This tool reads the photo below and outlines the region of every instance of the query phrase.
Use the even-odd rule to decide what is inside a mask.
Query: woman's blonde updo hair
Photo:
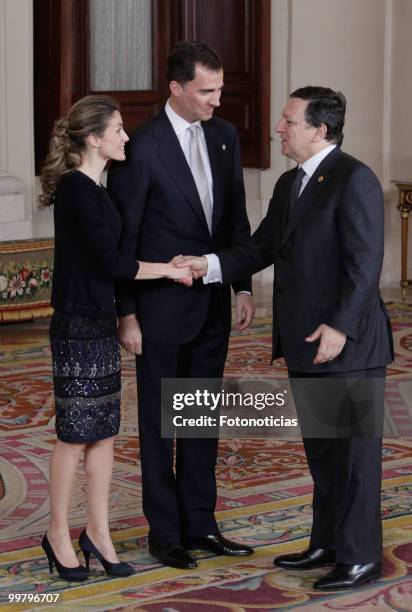
[[[78,167],[81,162],[81,153],[86,149],[86,139],[89,134],[94,134],[102,136],[112,115],[120,107],[113,99],[104,95],[89,95],[78,100],[71,108],[66,116],[57,120],[54,125],[49,151],[42,169],[40,177],[42,192],[39,198],[41,208],[47,207],[53,204],[54,194],[58,183],[61,177]]]

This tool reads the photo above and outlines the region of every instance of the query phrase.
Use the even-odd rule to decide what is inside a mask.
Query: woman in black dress
[[[120,352],[118,343],[114,283],[115,279],[128,282],[141,279],[169,278],[190,285],[192,281],[190,271],[175,268],[172,264],[139,262],[123,255],[117,246],[121,243],[121,219],[113,203],[100,181],[100,176],[108,160],[125,160],[126,136],[117,104],[108,96],[86,96],[73,105],[67,116],[56,122],[50,146],[50,151],[41,175],[42,192],[40,199],[42,206],[54,205],[55,237],[54,275],[52,293],[53,315],[50,330],[55,395],[57,440],[52,453],[50,468],[50,525],[42,543],[48,558],[51,573],[54,564],[62,577],[71,580],[84,580],[88,575],[89,559],[91,552],[99,559],[108,574],[124,576],[134,572],[131,565],[119,562],[109,532],[108,507],[113,461],[114,438],[119,431],[120,417]],[[83,454],[87,485],[88,522],[78,541],[86,559],[86,568],[80,566],[71,542],[68,520],[68,510],[76,469]]]

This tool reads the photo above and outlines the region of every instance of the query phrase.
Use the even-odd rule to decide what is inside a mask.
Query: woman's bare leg
[[[114,436],[94,443],[87,446],[85,453],[85,470],[87,481],[88,509],[88,521],[86,530],[87,534],[95,546],[108,561],[114,563],[120,562],[118,558],[111,539],[109,525],[109,501],[113,464]]]
[[[50,468],[49,494],[50,502],[50,522],[48,532],[48,538],[51,546],[57,558],[64,567],[77,567],[79,563],[71,542],[68,519],[68,510],[77,466],[85,448],[85,444],[67,443],[57,440],[51,455]]]

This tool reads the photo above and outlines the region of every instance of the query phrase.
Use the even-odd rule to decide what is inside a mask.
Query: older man
[[[297,90],[291,94],[276,128],[281,140],[282,153],[297,162],[298,166],[283,174],[276,184],[267,214],[252,237],[241,245],[218,253],[223,283],[230,282],[246,272],[253,273],[275,263],[273,325],[273,358],[285,356],[290,378],[384,379],[387,364],[393,360],[393,345],[389,319],[379,292],[379,280],[383,256],[384,232],[383,196],[379,182],[369,167],[341,150],[346,103],[343,95],[328,88],[308,86]],[[307,437],[303,439],[309,468],[314,481],[313,522],[309,548],[301,553],[284,555],[274,560],[278,567],[301,570],[333,565],[333,570],[315,582],[314,587],[321,590],[352,589],[381,575],[381,438],[364,436],[331,439]],[[184,258],[184,265],[190,262],[195,277],[206,275],[208,267],[207,257]],[[383,409],[383,385],[379,386],[374,402],[375,415],[380,419]]]

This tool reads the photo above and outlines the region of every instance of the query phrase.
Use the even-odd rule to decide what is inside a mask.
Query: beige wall
[[[16,217],[13,210],[2,211],[2,207],[9,202],[13,207],[14,201],[6,197],[6,204],[0,199],[0,213],[4,212],[3,217],[13,219],[11,225],[19,238],[30,236],[31,218],[31,208],[34,168],[33,133],[33,113],[32,42],[32,2],[28,0],[13,1],[9,0],[0,0],[0,171],[2,175],[11,175],[19,178],[24,196],[24,209],[21,216]],[[2,191],[0,181],[0,196]]]
[[[271,119],[273,140],[271,144],[271,169],[264,171],[246,169],[245,176],[249,211],[253,228],[265,212],[276,178],[292,164],[280,155],[274,127],[290,90],[306,84],[323,84],[342,90],[348,99],[347,123],[345,133],[344,149],[370,165],[382,181],[386,200],[386,251],[382,280],[384,285],[397,285],[400,274],[400,258],[399,254],[400,226],[396,203],[397,193],[390,180],[399,177],[412,179],[412,152],[410,148],[412,125],[411,115],[412,83],[408,71],[412,56],[412,47],[409,36],[412,22],[412,0],[272,0],[272,56]],[[6,37],[0,36],[0,170],[6,170],[23,179],[26,189],[27,217],[31,219],[34,236],[50,235],[52,231],[50,212],[37,212],[35,205],[36,184],[33,173],[32,66],[32,0],[0,0],[0,34],[6,32]],[[269,280],[272,276],[268,273],[263,277]]]
[[[393,40],[392,75],[394,86],[392,90],[392,106],[391,119],[392,123],[391,154],[391,173],[394,178],[412,180],[412,75],[411,71],[412,61],[411,27],[412,21],[412,2],[408,0],[396,0],[393,4]]]
[[[411,111],[412,83],[410,66],[412,65],[412,48],[410,36],[412,20],[412,2],[408,0],[391,0],[391,41],[388,71],[390,75],[386,94],[390,101],[389,108],[387,147],[389,151],[387,158],[387,174],[389,180],[403,180],[412,181],[412,115]],[[387,185],[387,193],[390,207],[386,215],[387,224],[386,231],[386,237],[387,251],[393,256],[385,258],[388,265],[385,270],[386,274],[385,279],[391,284],[398,284],[400,276],[400,222],[399,213],[396,209],[398,194],[396,188],[392,185]],[[409,278],[412,278],[412,253],[411,240],[409,240],[409,260],[408,264]],[[412,236],[412,218],[410,232]]]
[[[382,128],[383,106],[384,20],[385,15],[384,0],[293,0],[291,14],[291,89],[307,84],[322,84],[342,91],[347,99],[347,110],[344,149],[368,163],[378,175],[382,179]]]
[[[399,103],[405,111],[400,123],[408,124],[408,110],[407,95],[397,102],[395,91],[399,92],[405,79],[401,66],[404,49],[408,44],[408,30],[412,21],[412,2],[408,0],[340,0],[272,0],[272,80],[271,84],[272,104],[272,169],[265,172],[245,170],[248,202],[252,203],[251,216],[253,227],[266,209],[273,185],[280,173],[292,165],[280,158],[274,127],[290,90],[309,84],[320,84],[341,90],[345,94],[348,104],[343,149],[371,166],[384,186],[386,219],[385,258],[381,283],[386,286],[398,284],[400,273],[399,239],[400,233],[399,215],[396,209],[396,192],[390,181],[394,176],[392,152],[398,137],[394,137],[394,109]],[[408,176],[406,166],[412,155],[408,152],[406,130],[403,149],[404,175]],[[403,28],[402,37],[397,32],[399,20]],[[270,281],[270,273],[265,273],[262,279]],[[409,130],[412,130],[412,122],[409,118]],[[395,133],[403,131],[401,125]],[[407,87],[412,88],[410,79]]]

